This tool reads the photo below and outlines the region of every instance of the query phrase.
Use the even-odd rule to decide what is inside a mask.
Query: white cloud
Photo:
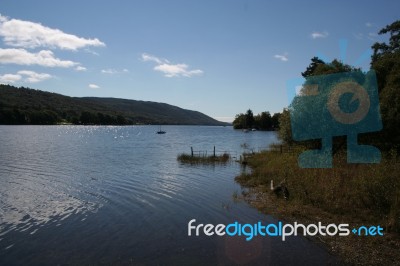
[[[93,55],[98,56],[99,56],[99,53],[96,52],[89,49],[85,49],[84,51]]]
[[[89,84],[88,87],[92,89],[98,89],[101,87],[95,84]]]
[[[105,69],[101,70],[101,73],[106,74],[114,74],[118,73],[118,71],[114,69]]]
[[[17,74],[5,74],[0,76],[0,83],[7,84],[14,83],[23,79],[24,82],[31,83],[35,83],[43,81],[51,78],[52,77],[50,74],[44,73],[37,73],[33,71],[26,70],[22,70],[17,72]]]
[[[53,29],[37,23],[15,19],[10,19],[7,17],[0,15],[0,36],[2,36],[5,44],[10,46],[26,48],[35,48],[39,47],[58,48],[68,50],[75,50],[90,46],[105,46],[105,44],[98,39],[86,39],[70,34],[65,33],[58,29]]]
[[[154,66],[154,70],[158,71],[163,72],[166,77],[180,77],[178,76],[190,77],[194,75],[199,75],[203,74],[203,70],[188,70],[188,66],[185,64],[162,64],[155,67]]]
[[[6,22],[8,19],[6,16],[2,16],[0,13],[0,23]]]
[[[0,83],[3,84],[8,84],[15,83],[17,81],[21,80],[21,75],[15,74],[3,74],[5,75],[0,75]]]
[[[320,38],[325,38],[329,36],[329,33],[326,31],[322,32],[318,32],[314,31],[316,32],[311,33],[311,38],[315,39]]]
[[[112,74],[127,73],[130,71],[126,69],[119,70],[115,69],[104,69],[100,71],[102,72],[100,73],[107,74]]]
[[[7,64],[30,65],[38,65],[48,67],[61,67],[65,68],[72,67],[78,65],[78,63],[72,61],[55,58],[53,52],[49,50],[42,50],[37,53],[31,53],[24,49],[4,49],[0,48],[0,64]]]
[[[201,75],[204,73],[201,69],[190,70],[188,65],[186,64],[171,64],[168,60],[159,58],[155,56],[144,53],[142,55],[142,60],[146,62],[147,61],[155,62],[157,64],[153,69],[156,71],[162,72],[163,73],[165,77],[181,77],[179,76],[187,77],[191,77],[197,75]]]
[[[150,55],[146,53],[143,53],[142,56],[142,60],[146,62],[147,61],[152,61],[158,64],[162,64],[164,62],[168,63],[168,60],[158,58],[154,56]]]
[[[82,66],[78,66],[74,69],[77,71],[86,71],[87,69],[87,68]]]
[[[361,33],[353,34],[356,39],[361,40],[368,39],[372,41],[376,41],[378,37],[378,34],[374,32],[370,32],[368,33]]]
[[[365,25],[367,27],[371,27],[374,25],[370,22],[366,22]]]
[[[274,55],[274,58],[278,59],[284,62],[288,61],[289,60],[288,58],[288,54],[286,53],[282,54],[284,55],[280,55],[278,54]]]
[[[35,83],[49,79],[52,77],[50,74],[44,73],[37,73],[33,71],[23,70],[18,72],[19,75],[25,76],[25,82],[31,83]]]

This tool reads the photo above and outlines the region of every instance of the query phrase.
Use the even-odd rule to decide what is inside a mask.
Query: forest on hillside
[[[49,92],[22,87],[18,88],[10,85],[0,85],[0,124],[7,125],[43,125],[66,124],[89,125],[121,125],[144,124],[199,125],[225,125],[225,123],[220,122],[199,112],[183,109],[178,107],[163,103],[110,98],[82,97],[84,98],[71,97]]]

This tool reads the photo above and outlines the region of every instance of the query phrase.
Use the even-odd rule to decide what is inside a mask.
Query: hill
[[[22,87],[18,88],[10,85],[0,85],[0,124],[28,124],[45,125],[62,123],[83,124],[112,125],[147,124],[195,125],[227,125],[224,123],[216,120],[197,111],[188,110],[164,103],[112,98],[82,97],[82,98],[66,96],[59,94],[32,89]]]

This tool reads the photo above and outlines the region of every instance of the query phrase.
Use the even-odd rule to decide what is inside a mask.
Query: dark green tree
[[[252,128],[254,126],[254,122],[255,122],[253,113],[251,109],[248,109],[245,115],[245,122],[246,120],[245,128]]]
[[[259,114],[254,117],[255,123],[255,127],[256,127],[261,130],[271,130],[272,126],[272,118],[270,113],[266,111]]]
[[[399,51],[400,47],[400,20],[398,20],[382,29],[377,33],[381,35],[389,33],[390,34],[389,43],[378,43],[378,42],[373,45],[372,48],[374,52],[372,56],[372,65],[383,56],[394,53]]]
[[[116,119],[117,124],[119,125],[123,125],[127,124],[127,122],[125,118],[121,115],[118,115]]]
[[[274,113],[274,114],[271,119],[271,124],[272,130],[276,130],[280,128],[279,121],[281,114],[282,113]]]
[[[305,72],[301,73],[306,79],[300,92],[300,95],[309,95],[314,100],[303,100],[302,97],[296,96],[288,108],[284,110],[279,119],[280,130],[279,135],[282,140],[290,144],[293,142],[291,130],[291,126],[295,127],[298,132],[314,132],[312,128],[318,128],[326,126],[320,119],[324,117],[322,113],[324,106],[326,109],[326,102],[324,102],[326,97],[317,97],[314,95],[326,95],[330,88],[338,83],[347,79],[347,75],[340,75],[340,77],[336,75],[329,75],[332,74],[350,72],[352,72],[353,77],[355,75],[360,77],[361,83],[363,83],[363,74],[361,69],[345,64],[335,59],[331,63],[326,63],[316,57],[313,57]],[[318,142],[313,141],[309,141],[309,144],[313,146],[318,146]],[[317,87],[313,86],[318,83]],[[326,77],[327,78],[321,78],[321,76]],[[320,110],[316,112],[316,108]],[[315,117],[317,116],[322,116],[319,118]]]
[[[233,122],[233,125],[234,129],[243,129],[245,126],[246,122],[246,118],[245,114],[241,113],[239,114],[237,114]]]
[[[378,82],[378,87],[380,95],[380,101],[383,124],[383,134],[382,139],[386,140],[385,146],[388,148],[396,145],[399,150],[400,146],[400,65],[400,21],[398,20],[379,31],[379,35],[390,34],[389,43],[375,43],[372,47],[374,52],[372,56],[371,68],[376,71]]]
[[[281,140],[290,145],[293,143],[292,132],[291,127],[290,114],[288,109],[286,107],[282,112],[279,117],[279,127],[278,136]]]
[[[85,111],[81,113],[80,120],[81,124],[88,125],[92,125],[99,124],[98,117],[96,114],[86,111]]]
[[[317,57],[313,57],[310,64],[305,71],[300,74],[304,77],[308,77],[314,75],[315,73],[316,68],[320,65],[325,65],[325,62]]]

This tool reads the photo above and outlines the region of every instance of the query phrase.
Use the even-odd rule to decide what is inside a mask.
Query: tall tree
[[[246,122],[246,123],[245,127],[248,128],[252,128],[254,124],[254,117],[253,113],[251,109],[248,109],[245,116]]]
[[[255,126],[262,130],[271,130],[272,126],[272,120],[271,115],[270,113],[266,111],[267,112],[262,112],[254,117],[255,121]]]
[[[300,74],[304,77],[308,77],[314,75],[315,73],[316,68],[320,65],[325,65],[325,62],[317,57],[313,57],[310,64],[305,71]]]
[[[246,118],[245,114],[241,113],[236,115],[234,121],[233,120],[233,125],[234,129],[243,129],[245,126],[246,122]]]
[[[291,126],[290,115],[289,110],[285,108],[279,117],[279,129],[278,134],[279,138],[290,145],[293,143],[292,132]]]
[[[397,52],[400,48],[400,20],[398,20],[380,30],[378,34],[382,35],[385,34],[389,33],[390,34],[389,43],[378,43],[378,42],[373,45],[372,48],[374,52],[372,56],[372,65],[378,60],[382,57],[389,54]]]
[[[326,95],[333,86],[338,83],[347,79],[347,75],[329,75],[332,74],[350,72],[354,75],[359,76],[359,80],[363,81],[364,76],[360,69],[343,63],[335,58],[331,63],[326,63],[316,57],[313,57],[310,64],[302,74],[306,80],[300,93],[300,95],[295,97],[289,107],[281,114],[279,122],[280,127],[280,131],[279,135],[281,139],[288,143],[293,143],[291,130],[294,129],[297,134],[297,139],[302,139],[303,133],[310,132],[310,138],[314,138],[314,135],[319,135],[317,138],[329,127],[324,121],[325,115],[324,110],[326,110]],[[313,92],[314,84],[318,84],[317,93]],[[310,141],[310,144],[316,146],[317,142]],[[319,131],[313,130],[318,128]]]
[[[280,125],[279,126],[279,121],[281,114],[282,113],[274,113],[274,114],[271,119],[271,124],[272,130],[275,130],[279,129]]]
[[[389,43],[376,43],[372,46],[373,52],[371,66],[376,72],[378,81],[378,87],[380,95],[380,100],[382,117],[384,129],[383,130],[384,138],[390,144],[387,146],[397,146],[398,150],[400,147],[400,67],[400,21],[398,20],[389,25],[388,25],[379,32],[380,35],[386,34],[390,34]]]

